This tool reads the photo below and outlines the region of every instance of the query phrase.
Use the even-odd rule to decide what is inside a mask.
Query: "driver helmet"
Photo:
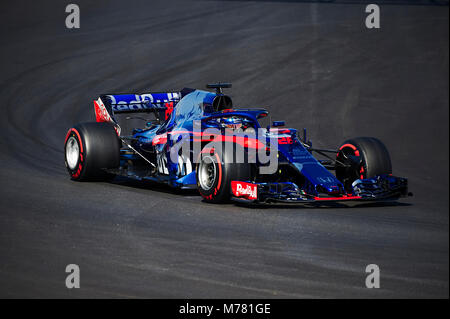
[[[223,121],[226,128],[232,129],[234,130],[241,129],[243,125],[242,121],[243,120],[238,117],[236,117],[232,116],[234,117],[229,117],[224,119],[224,121]]]

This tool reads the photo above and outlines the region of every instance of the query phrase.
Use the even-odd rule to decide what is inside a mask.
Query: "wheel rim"
[[[80,154],[78,142],[75,137],[71,136],[68,140],[66,144],[66,161],[68,166],[71,170],[75,170],[78,161],[79,155]]]
[[[346,188],[351,188],[351,185],[355,180],[364,178],[364,172],[363,163],[359,167],[340,169],[336,170],[337,177],[341,180]],[[351,165],[352,163],[348,156],[352,155],[353,156],[357,156],[356,151],[349,147],[345,147],[339,151],[338,160],[344,164]]]
[[[206,190],[206,191],[212,188],[216,180],[216,166],[214,161],[212,157],[210,156],[205,156],[207,157],[203,157],[202,161],[200,162],[199,169],[199,182],[202,189]]]

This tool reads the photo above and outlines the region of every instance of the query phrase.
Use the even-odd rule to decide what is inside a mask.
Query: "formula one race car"
[[[284,127],[284,121],[271,121],[269,114],[265,109],[233,108],[232,99],[221,90],[232,86],[228,83],[208,84],[215,92],[185,88],[178,92],[135,94],[104,94],[94,101],[96,122],[77,124],[68,131],[65,140],[65,164],[72,179],[78,181],[103,179],[119,175],[140,180],[148,180],[166,183],[177,188],[197,188],[206,201],[215,203],[238,199],[249,202],[264,203],[282,202],[287,203],[314,203],[336,201],[392,200],[408,195],[407,179],[393,176],[389,153],[381,141],[371,137],[361,137],[348,140],[336,149],[315,149],[306,136],[306,129],[300,137],[295,129]]]

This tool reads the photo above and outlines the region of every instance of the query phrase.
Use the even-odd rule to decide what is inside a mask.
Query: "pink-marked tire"
[[[226,147],[224,142],[222,149],[204,148],[196,167],[197,186],[200,193],[205,201],[213,203],[221,203],[229,201],[231,196],[231,181],[235,180],[240,181],[250,181],[253,174],[252,168],[252,164],[248,162],[248,157],[245,155],[245,163],[237,163],[235,154],[240,151],[245,152],[241,146],[234,144],[233,147]]]
[[[80,123],[68,130],[65,140],[64,152],[65,156],[65,165],[72,179],[78,181],[111,179],[111,174],[106,173],[104,169],[113,168],[118,168],[120,161],[120,151],[121,143],[113,126],[109,123],[104,123],[90,122],[88,123]]]
[[[378,139],[371,137],[359,137],[345,141],[340,147],[337,155],[336,176],[344,185],[347,190],[351,190],[351,184],[356,180],[370,178],[379,175],[392,174],[392,166],[389,153],[385,145]],[[347,165],[347,167],[339,164],[340,163]]]

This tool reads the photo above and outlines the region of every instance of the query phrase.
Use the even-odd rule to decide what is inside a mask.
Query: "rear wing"
[[[94,102],[95,113],[97,122],[110,122],[114,124],[119,135],[121,130],[115,114],[127,113],[150,112],[155,112],[158,118],[167,119],[171,114],[174,108],[181,98],[181,94],[177,92],[172,92],[168,93],[157,93],[135,94],[116,94],[118,95],[108,94],[102,95],[96,100]]]
[[[137,94],[104,95],[100,97],[104,102],[105,104],[111,106],[112,113],[139,112],[145,112],[168,108],[167,107],[167,104],[171,102],[174,104],[178,103],[180,99],[180,94],[176,92],[171,93],[151,93],[139,95]]]

